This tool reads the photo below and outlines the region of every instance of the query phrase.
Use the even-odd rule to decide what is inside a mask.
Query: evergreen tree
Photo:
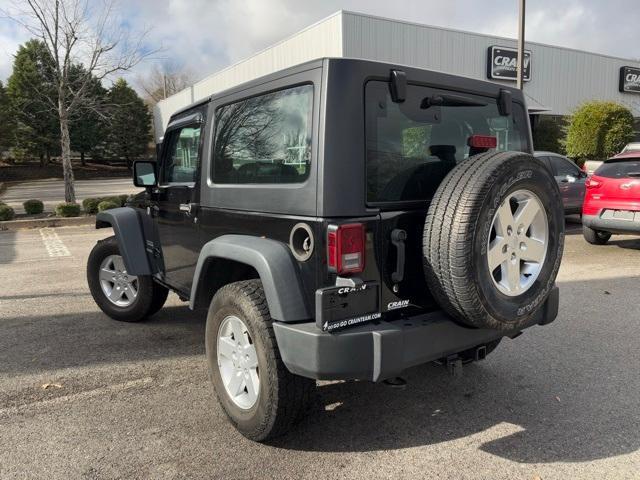
[[[7,91],[10,101],[10,107],[15,116],[15,126],[16,132],[14,146],[28,154],[39,157],[42,165],[53,155],[59,152],[60,133],[54,108],[56,101],[55,87],[51,81],[51,74],[53,67],[53,62],[43,43],[37,40],[31,40],[20,46],[15,56],[12,75],[8,78]]]
[[[85,166],[85,155],[89,154],[95,157],[95,153],[98,146],[106,139],[107,129],[106,114],[107,116],[106,103],[107,90],[103,87],[98,79],[93,78],[87,88],[87,93],[83,97],[79,107],[75,110],[70,118],[69,130],[70,130],[71,149],[80,154],[81,162]],[[83,66],[78,65],[74,65],[72,77],[83,78],[85,74]]]
[[[150,139],[150,114],[143,101],[124,79],[118,79],[109,91],[108,100],[110,110],[109,115],[109,125],[107,139],[107,146],[110,154],[116,157],[125,159],[129,168],[131,167],[133,160],[144,154],[147,150]]]
[[[10,99],[2,82],[0,80],[0,152],[8,149],[12,146],[14,139],[14,133],[15,125],[10,103]]]

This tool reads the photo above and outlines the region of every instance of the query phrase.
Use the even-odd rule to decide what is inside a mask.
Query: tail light
[[[497,136],[481,135],[476,135],[471,135],[468,139],[468,146],[479,149],[492,149],[497,147]]]
[[[592,177],[586,179],[585,185],[587,189],[591,189],[598,188],[603,185],[603,182]]]
[[[363,271],[365,262],[365,232],[364,225],[359,223],[351,223],[353,224],[329,225],[327,236],[327,261],[329,270],[338,274],[357,273]]]

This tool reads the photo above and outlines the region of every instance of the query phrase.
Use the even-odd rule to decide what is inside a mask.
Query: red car
[[[583,235],[588,243],[600,245],[605,244],[613,234],[640,234],[640,151],[631,151],[619,154],[603,163],[586,182],[586,191],[582,213]]]

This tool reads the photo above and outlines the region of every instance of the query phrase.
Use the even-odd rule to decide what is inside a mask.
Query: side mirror
[[[133,182],[136,187],[150,188],[157,185],[156,170],[156,162],[150,161],[136,161],[133,165]]]

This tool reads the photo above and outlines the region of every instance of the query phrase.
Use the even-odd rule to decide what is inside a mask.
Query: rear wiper
[[[640,172],[630,172],[626,174],[628,175],[626,176],[635,178],[640,177]]]
[[[440,95],[434,95],[430,97],[425,97],[422,101],[420,107],[422,109],[426,109],[432,106],[460,106],[479,107],[488,105],[486,102],[480,101],[469,97],[456,95],[444,94]]]

